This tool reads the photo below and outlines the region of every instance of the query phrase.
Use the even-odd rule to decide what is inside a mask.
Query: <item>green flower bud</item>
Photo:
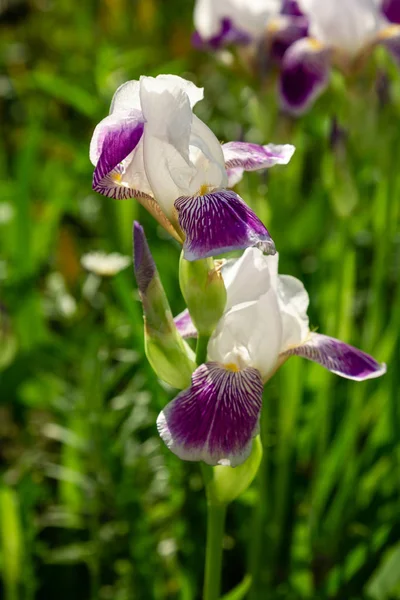
[[[182,253],[180,261],[180,268],[179,273],[181,290],[193,322],[200,336],[210,336],[214,330],[225,309],[227,295],[225,287],[220,271],[216,266],[212,258],[208,258],[190,262],[184,259]]]
[[[159,378],[175,388],[182,389],[190,386],[192,373],[195,369],[194,354],[188,345],[181,337],[174,323],[173,318],[166,295],[161,282],[143,230],[139,223],[134,222],[134,270],[143,307],[145,326],[145,352],[150,364]]]
[[[216,466],[207,468],[207,472],[203,469],[205,473],[207,488],[209,499],[212,503],[225,505],[230,503],[246,491],[254,479],[257,473],[261,463],[263,450],[259,434],[254,439],[251,453],[245,462],[238,466],[233,468],[228,466]]]

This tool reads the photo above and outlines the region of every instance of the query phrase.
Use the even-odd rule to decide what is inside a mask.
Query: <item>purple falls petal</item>
[[[194,197],[180,197],[174,202],[178,213],[179,224],[186,237],[183,247],[185,259],[191,261],[253,246],[258,248],[267,254],[276,254],[275,246],[266,228],[255,214],[235,192],[228,190],[219,190],[206,195]]]
[[[400,24],[400,0],[383,0],[382,7],[382,12],[390,22]]]
[[[269,168],[278,164],[287,164],[290,160],[295,150],[294,146],[289,144],[281,145],[268,144],[263,146],[247,142],[233,141],[222,145],[226,168],[228,176],[228,186],[234,185],[239,181],[241,174],[245,171],[251,171]]]
[[[202,38],[198,31],[195,31],[192,36],[192,45],[197,49],[205,50],[203,49],[217,50],[228,45],[248,45],[252,40],[251,36],[247,33],[234,25],[231,19],[227,18],[221,19],[220,29],[218,33],[210,38],[206,39]]]
[[[383,363],[379,363],[372,357],[358,349],[336,339],[317,333],[311,333],[309,339],[302,345],[284,352],[281,356],[297,355],[318,363],[334,373],[346,378],[358,381],[379,377],[386,372],[386,365]]]
[[[211,465],[219,464],[236,466],[245,461],[251,452],[252,439],[258,432],[259,415],[261,410],[263,386],[260,373],[251,366],[238,371],[232,371],[215,362],[200,365],[193,373],[191,386],[179,394],[160,414],[157,420],[159,434],[170,450],[183,460],[196,461],[203,461]]]
[[[396,62],[399,67],[400,65],[400,25],[390,25],[381,31],[379,35],[379,43],[385,47],[389,51],[393,58]]]
[[[137,146],[143,134],[144,124],[141,117],[127,117],[110,127],[102,139],[102,146],[100,155],[93,176],[93,190],[111,198],[126,198],[140,195],[140,191],[118,184],[124,171],[121,164]]]
[[[283,0],[281,12],[282,14],[292,16],[303,16],[303,14],[296,0]]]
[[[271,37],[270,54],[275,63],[281,65],[284,56],[289,47],[299,40],[308,36],[308,20],[303,17],[296,17],[286,16],[281,18],[278,22],[280,25],[276,30],[272,30]]]
[[[330,50],[311,39],[305,38],[297,41],[287,50],[283,58],[282,64],[280,84],[280,96],[282,105],[284,109],[293,114],[301,114],[308,108],[327,86],[330,78]]]
[[[138,288],[141,294],[145,295],[147,289],[150,283],[156,274],[156,267],[148,245],[146,237],[142,226],[135,220],[133,228],[134,267],[135,276],[137,281]]]
[[[193,323],[188,309],[186,309],[174,318],[174,322],[182,338],[186,339],[189,338],[197,338],[198,334],[197,330]]]

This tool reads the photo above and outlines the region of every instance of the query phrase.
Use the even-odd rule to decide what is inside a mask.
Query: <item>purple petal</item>
[[[139,291],[143,296],[146,292],[148,286],[156,274],[156,267],[145,236],[143,227],[135,220],[133,230],[134,263],[134,269]]]
[[[308,33],[308,20],[303,17],[282,17],[279,22],[281,24],[276,30],[271,32],[271,42],[270,53],[273,60],[279,65],[281,65],[284,56],[289,47],[300,39],[307,37]]]
[[[235,466],[245,461],[251,451],[252,439],[258,432],[258,422],[261,408],[263,387],[260,373],[252,367],[237,371],[230,370],[215,362],[200,365],[193,373],[191,387],[179,394],[160,414],[157,420],[159,434],[170,450],[184,460],[197,461],[201,460],[211,465],[221,464]]]
[[[283,0],[283,3],[281,11],[282,14],[292,16],[303,16],[303,14],[296,0]]]
[[[174,320],[176,326],[182,338],[186,339],[189,338],[197,338],[198,334],[197,330],[193,323],[188,309],[186,309],[175,317]]]
[[[379,35],[379,43],[385,46],[400,67],[400,25],[391,25],[381,31]]]
[[[382,6],[382,11],[386,18],[393,23],[400,24],[400,0],[384,0]]]
[[[239,177],[244,171],[252,171],[262,169],[269,168],[277,164],[287,164],[290,160],[296,148],[291,145],[279,145],[269,144],[263,146],[251,143],[235,141],[221,145],[223,151],[228,177],[229,186],[236,184]]]
[[[307,38],[298,40],[288,49],[283,58],[280,85],[280,94],[283,107],[289,112],[296,114],[304,112],[328,85],[330,74],[330,50],[313,40]]]
[[[233,250],[244,249],[254,245],[267,254],[276,254],[275,246],[266,228],[254,213],[237,194],[229,190],[220,190],[206,195],[194,197],[180,197],[174,202],[178,213],[179,224],[186,236],[183,246],[185,260],[192,261],[224,253]]]
[[[119,180],[125,169],[121,164],[137,146],[143,134],[144,124],[141,116],[127,117],[107,128],[105,135],[100,137],[101,151],[93,176],[93,189],[98,192],[109,197],[116,198],[126,198],[140,195],[140,192],[119,184]]]
[[[244,31],[237,28],[229,18],[225,18],[221,20],[220,31],[212,37],[207,39],[202,38],[199,32],[195,31],[192,36],[192,45],[196,48],[201,50],[206,49],[216,50],[220,48],[231,44],[236,45],[244,45],[249,44],[252,40],[251,36]]]
[[[346,378],[360,381],[381,376],[386,372],[386,365],[382,363],[378,363],[375,359],[358,349],[333,338],[317,333],[311,333],[309,339],[302,345],[284,352],[281,356],[298,355],[318,363],[334,373]]]

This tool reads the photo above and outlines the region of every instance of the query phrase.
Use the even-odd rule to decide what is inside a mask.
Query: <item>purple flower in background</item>
[[[298,4],[309,23],[309,37],[297,41],[287,49],[283,58],[280,85],[280,94],[283,107],[292,114],[300,114],[306,110],[328,85],[330,77],[330,71],[333,64],[347,71],[355,64],[362,55],[370,51],[374,44],[383,43],[398,61],[400,56],[400,27],[390,24],[378,0],[298,0]],[[386,14],[392,12],[395,21],[395,9],[386,4]]]
[[[385,373],[386,367],[361,351],[336,339],[310,331],[307,313],[309,297],[302,283],[294,277],[278,274],[278,256],[265,256],[256,248],[248,248],[241,258],[224,262],[222,274],[227,290],[227,303],[225,311],[209,341],[207,361],[194,371],[190,388],[182,391],[160,414],[157,421],[159,432],[166,445],[179,457],[186,460],[201,460],[212,465],[218,464],[235,466],[245,461],[251,450],[252,440],[258,431],[262,399],[263,385],[289,356],[298,355],[318,363],[338,375],[358,381],[381,376]],[[174,320],[178,329],[184,337],[195,337],[196,333],[187,310]]]
[[[215,50],[228,45],[248,45],[253,44],[254,48],[265,38],[271,49],[272,58],[280,58],[289,45],[307,33],[307,24],[299,9],[297,2],[293,0],[197,0],[194,13],[195,32],[192,39],[194,47]]]
[[[110,115],[101,121],[94,131],[90,148],[90,158],[95,167],[93,179],[93,190],[113,198],[136,197],[171,234],[183,244],[185,259],[194,260],[236,249],[242,249],[254,245],[268,253],[275,253],[274,244],[266,228],[254,213],[236,193],[227,189],[239,181],[244,171],[268,168],[276,164],[287,164],[295,149],[290,145],[278,146],[270,145],[260,146],[243,142],[232,142],[221,145],[211,130],[193,112],[194,105],[203,98],[203,89],[175,75],[160,75],[156,77],[141,77],[139,81],[128,81],[117,90],[112,101]]]
[[[400,24],[400,0],[383,0],[382,3],[381,8],[384,15],[388,20],[393,23]]]

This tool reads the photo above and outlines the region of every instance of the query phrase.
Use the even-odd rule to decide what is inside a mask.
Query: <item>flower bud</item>
[[[227,295],[223,279],[219,270],[216,266],[212,258],[208,258],[190,262],[184,259],[182,253],[180,261],[180,268],[179,273],[181,290],[193,322],[200,336],[210,336],[223,313],[225,308]]]
[[[190,385],[192,372],[196,369],[193,352],[177,331],[165,292],[162,285],[143,230],[139,223],[134,222],[134,270],[143,307],[145,326],[145,349],[146,355],[153,369],[159,378],[175,388],[184,389]]]
[[[216,466],[209,469],[212,470],[206,482],[210,501],[219,504],[228,504],[234,500],[247,490],[256,476],[262,460],[262,443],[259,435],[254,438],[251,453],[245,462],[238,466],[233,468],[229,466]]]

